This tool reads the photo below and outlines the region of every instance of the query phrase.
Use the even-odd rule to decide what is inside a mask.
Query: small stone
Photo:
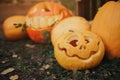
[[[85,74],[90,74],[90,70],[85,70]]]
[[[35,45],[30,44],[26,44],[25,46],[32,49],[35,48]]]
[[[106,73],[104,73],[104,77],[108,78],[106,77],[110,76]]]
[[[10,59],[5,58],[7,59],[5,59],[2,61],[0,62],[3,64],[10,61],[8,60]]]
[[[19,56],[17,54],[13,54],[12,56],[13,58],[17,58]]]
[[[95,74],[95,71],[91,72],[94,74]]]
[[[1,61],[2,64],[3,62],[3,64],[7,62],[5,61]]]
[[[30,79],[33,80],[37,80],[34,78]]]
[[[50,72],[48,70],[47,75],[50,75]]]
[[[48,69],[50,66],[51,65],[47,64],[43,66],[44,69]]]
[[[38,70],[43,71],[45,70],[45,69],[43,67]]]
[[[53,77],[51,78],[56,79],[56,76],[54,75],[51,76]]]
[[[18,59],[21,59],[21,57],[18,57]]]

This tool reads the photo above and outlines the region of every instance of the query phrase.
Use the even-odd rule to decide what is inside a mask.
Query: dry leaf
[[[14,68],[10,68],[6,69],[0,73],[4,75],[9,73],[15,70]]]
[[[19,76],[17,75],[12,75],[14,76],[10,76],[9,79],[12,80],[18,80]]]

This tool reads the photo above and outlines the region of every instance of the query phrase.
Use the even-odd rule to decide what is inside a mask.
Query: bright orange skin
[[[91,31],[99,35],[102,39],[105,45],[106,53],[106,54],[109,59],[120,58],[120,2],[110,1],[108,2],[102,6],[95,16],[95,18],[93,20],[92,24]]]
[[[42,17],[47,16],[54,16],[60,14],[62,15],[61,20],[68,17],[72,16],[72,14],[70,10],[59,4],[51,2],[41,2],[37,4],[30,9],[27,15],[28,19],[29,18],[37,16],[44,16]],[[44,38],[40,38],[40,36],[44,31],[49,30],[51,31],[49,32],[51,32],[53,25],[52,26],[48,26],[38,29],[34,29],[34,26],[30,27],[32,26],[30,26],[26,29],[29,37],[31,37],[29,38],[35,42],[40,43],[42,43],[44,40]],[[50,10],[47,11],[44,11],[46,7]]]
[[[79,32],[70,32],[72,31],[66,32],[63,36],[62,34],[53,46],[54,46],[54,54],[57,61],[62,67],[68,70],[73,70],[71,71],[78,70],[82,70],[89,69],[95,67],[100,64],[100,63],[102,60],[104,56],[104,45],[101,39],[100,38],[100,37],[93,33],[89,31],[85,30],[79,30]],[[87,41],[89,42],[86,42]]]
[[[29,36],[31,40],[35,41],[37,43],[44,43],[44,41],[46,38],[46,36],[45,35],[41,35],[46,31],[51,31],[52,29],[52,27],[47,27],[40,29],[38,29],[36,30],[29,27],[26,29],[26,30],[28,34],[28,36]],[[39,37],[42,36],[44,37]]]
[[[27,15],[28,17],[39,16],[47,16],[45,15],[49,16],[48,15],[50,16],[62,13],[63,14],[62,18],[66,18],[67,17],[72,16],[72,14],[70,10],[59,4],[51,2],[41,2],[37,4],[30,9]],[[44,10],[46,6],[49,10],[50,11],[43,11],[43,8]],[[35,10],[36,7],[37,10]]]
[[[11,16],[6,19],[4,20],[6,21],[4,21],[2,26],[5,37],[9,40],[14,41],[22,39],[26,37],[26,33],[24,32],[22,32],[22,27],[17,28],[13,25],[16,24],[20,24],[18,23],[24,24],[25,22],[25,16],[17,15],[15,16]]]

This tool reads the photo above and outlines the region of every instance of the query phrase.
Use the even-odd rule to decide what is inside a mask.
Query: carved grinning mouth
[[[74,55],[70,56],[68,53],[66,48],[62,47],[61,48],[59,43],[58,45],[58,49],[61,51],[64,51],[66,56],[73,58],[71,57],[78,57],[76,58],[84,60],[88,59],[93,55],[99,51],[97,51],[90,51],[90,53],[89,57],[85,58],[79,56],[75,53]],[[72,44],[74,48],[75,47],[78,46],[76,44],[77,40],[74,40],[70,42],[71,46]],[[98,44],[98,50],[99,50],[99,45],[100,43],[99,40],[97,46]],[[87,49],[82,46],[83,48],[80,47],[80,50],[84,48],[85,49]],[[78,54],[79,54],[79,53],[78,52]]]
[[[26,22],[27,26],[31,27],[35,29],[40,29],[46,27],[55,25],[59,20],[60,22],[61,16],[62,15],[54,15],[52,16],[40,16],[28,17],[26,18]]]

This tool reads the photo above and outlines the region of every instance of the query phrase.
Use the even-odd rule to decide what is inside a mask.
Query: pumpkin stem
[[[73,71],[73,80],[77,80],[77,70],[75,69],[71,71]]]

